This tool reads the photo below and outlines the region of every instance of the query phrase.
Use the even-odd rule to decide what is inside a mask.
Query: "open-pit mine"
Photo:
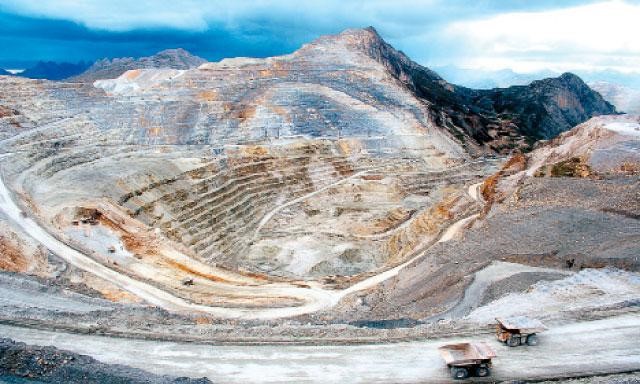
[[[60,82],[0,75],[0,334],[15,341],[0,340],[0,376],[70,383],[94,372],[121,382],[178,382],[177,375],[222,383],[283,382],[444,382],[451,373],[437,354],[437,347],[455,340],[491,341],[498,352],[493,371],[495,380],[553,379],[640,372],[640,118],[622,114],[572,73],[505,89],[475,90],[451,84],[387,44],[372,27],[319,38],[288,55],[263,59],[237,58],[213,62],[196,61],[180,69],[149,59],[143,68],[125,68],[108,79],[109,68]],[[549,330],[539,335],[539,346],[512,350],[496,341],[492,329],[495,317],[528,316],[545,322]],[[56,359],[56,364],[23,368],[30,353]],[[50,344],[62,350],[37,349]]]

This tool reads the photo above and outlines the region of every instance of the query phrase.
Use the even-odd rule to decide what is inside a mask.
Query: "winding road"
[[[384,167],[379,167],[358,172],[348,177],[339,180],[335,182],[318,189],[310,193],[304,195],[280,205],[279,205],[267,213],[260,221],[254,233],[254,237],[257,237],[262,228],[271,220],[271,218],[281,210],[287,207],[303,201],[307,199],[344,183],[348,181],[364,175],[370,172],[383,168]]]
[[[306,300],[305,305],[295,307],[256,309],[245,309],[217,307],[194,304],[151,285],[137,280],[113,270],[97,262],[90,257],[74,249],[51,235],[34,220],[23,216],[22,212],[13,199],[2,178],[0,178],[0,209],[7,217],[27,234],[73,266],[96,275],[141,298],[150,304],[172,311],[178,311],[203,312],[226,318],[274,318],[294,316],[319,310],[335,303],[335,295],[330,291],[314,288],[302,288],[291,285],[266,285],[254,288],[257,294],[266,295],[271,294],[275,297],[289,296],[294,297],[300,297]]]
[[[369,288],[397,275],[401,270],[422,256],[424,252],[418,252],[413,258],[398,266],[368,278],[342,290],[328,290],[312,284],[305,288],[285,283],[278,283],[263,285],[256,287],[243,287],[243,292],[255,290],[256,294],[262,297],[270,295],[274,297],[290,297],[303,299],[305,303],[298,306],[267,308],[231,308],[201,305],[192,303],[145,282],[134,279],[109,268],[66,244],[50,234],[34,220],[23,215],[5,184],[4,179],[0,176],[0,209],[7,217],[27,234],[73,266],[102,278],[139,297],[150,304],[172,311],[181,312],[204,312],[223,318],[268,319],[291,317],[330,308],[336,304],[346,295]],[[457,221],[444,231],[438,242],[450,241],[458,231],[478,216],[476,214]],[[306,195],[299,199],[293,200],[276,208],[262,220],[265,224],[278,210],[310,196]],[[372,170],[366,170],[314,192],[318,193]],[[4,154],[0,159],[5,158],[11,154]]]
[[[436,348],[446,343],[463,341],[457,338],[424,340],[389,344],[310,346],[267,345],[263,346],[219,346],[161,341],[129,339],[46,331],[5,325],[0,325],[0,334],[9,335],[16,340],[36,345],[51,345],[83,354],[90,355],[103,362],[129,365],[158,374],[195,377],[205,376],[217,383],[433,383],[450,382],[449,374]],[[510,348],[498,343],[490,333],[464,340],[487,341],[496,349],[498,356],[494,361],[492,379],[503,380],[532,379],[545,379],[613,373],[640,370],[640,316],[632,314],[607,319],[556,326],[539,335],[540,344],[535,347]]]

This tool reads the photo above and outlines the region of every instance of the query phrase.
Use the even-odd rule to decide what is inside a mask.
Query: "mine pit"
[[[320,38],[287,55],[264,59],[238,58],[209,63],[175,49],[153,58],[102,61],[79,77],[62,81],[33,80],[17,76],[0,76],[0,331],[31,343],[51,343],[112,362],[151,367],[164,374],[206,375],[218,382],[347,382],[358,376],[364,382],[445,382],[450,373],[436,353],[441,345],[492,341],[495,317],[533,316],[550,327],[540,338],[539,350],[496,345],[495,379],[501,381],[528,379],[542,380],[640,369],[637,336],[640,289],[640,204],[638,118],[620,113],[575,75],[569,73],[514,88],[472,89],[452,84],[388,45],[372,27]],[[0,347],[27,354],[41,350],[3,340]],[[157,69],[176,55],[191,62]]]

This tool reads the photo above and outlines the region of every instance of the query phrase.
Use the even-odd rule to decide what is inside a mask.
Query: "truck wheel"
[[[526,340],[527,345],[532,346],[534,346],[538,344],[538,338],[536,334],[532,334],[528,336]]]
[[[478,367],[476,370],[476,376],[481,377],[486,377],[490,376],[491,373],[489,368],[487,367]]]
[[[466,368],[458,367],[452,367],[451,370],[451,374],[454,379],[465,379],[469,377],[469,373],[467,369]]]
[[[509,347],[515,347],[519,346],[521,342],[520,337],[520,335],[510,335],[506,342]]]

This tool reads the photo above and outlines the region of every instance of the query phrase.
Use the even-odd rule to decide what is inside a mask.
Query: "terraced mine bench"
[[[532,346],[537,345],[538,342],[537,333],[541,332],[547,329],[542,322],[536,319],[532,319],[524,316],[517,316],[519,317],[503,318],[496,318],[496,338],[500,341],[511,347],[515,347],[526,343],[527,345]]]
[[[483,342],[472,343],[464,342],[465,343],[450,344],[439,347],[439,351],[446,364],[450,368],[451,374],[454,379],[465,379],[472,375],[479,377],[486,377],[490,376],[491,361],[496,355],[495,351],[487,344]]]

